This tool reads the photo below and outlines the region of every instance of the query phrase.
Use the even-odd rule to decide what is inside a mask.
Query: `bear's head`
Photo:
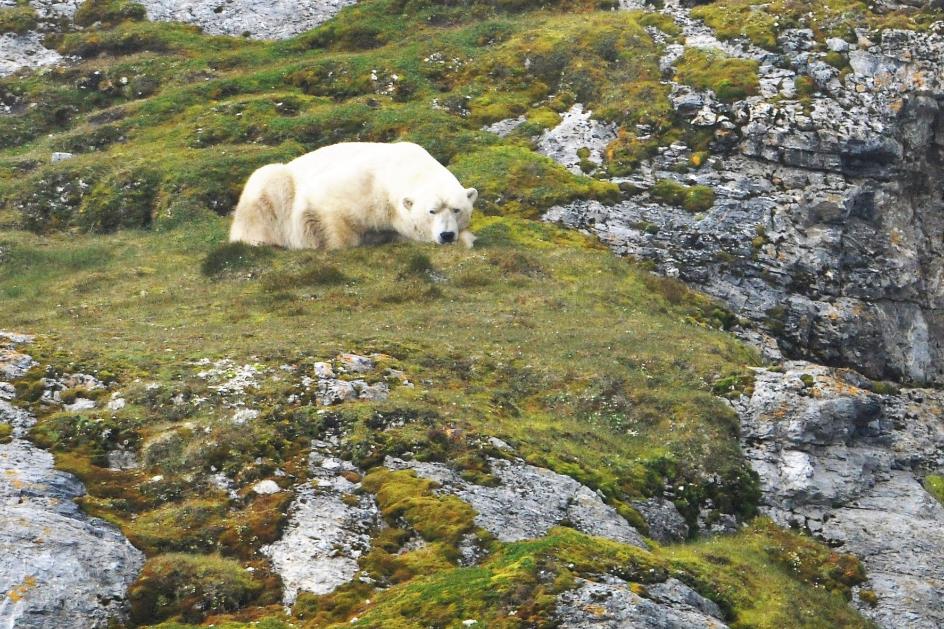
[[[464,189],[459,186],[455,193],[445,195],[421,193],[408,197],[404,197],[401,201],[404,210],[409,214],[412,230],[411,237],[416,240],[441,244],[449,244],[459,241],[460,235],[467,231],[471,221],[471,216],[478,193],[475,188]],[[471,234],[463,238],[464,244],[471,245]]]

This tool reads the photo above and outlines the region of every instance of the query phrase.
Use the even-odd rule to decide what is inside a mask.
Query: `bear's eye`
[[[460,213],[461,210],[458,208],[454,208],[452,211],[456,214]]]
[[[431,215],[435,215],[436,214],[436,210],[432,209],[434,210],[430,210],[429,212]]]

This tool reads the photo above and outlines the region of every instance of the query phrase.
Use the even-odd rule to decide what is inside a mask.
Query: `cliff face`
[[[545,218],[595,232],[616,251],[654,261],[661,272],[678,277],[723,299],[737,314],[760,324],[777,338],[786,355],[856,368],[873,378],[937,384],[944,380],[943,256],[944,192],[941,185],[944,144],[942,32],[884,31],[874,43],[863,34],[855,45],[835,38],[818,45],[811,30],[781,31],[778,53],[720,42],[689,23],[686,8],[667,10],[686,27],[689,40],[759,62],[760,94],[732,104],[719,103],[714,95],[675,84],[672,102],[676,111],[714,134],[708,166],[693,174],[679,175],[672,168],[692,157],[688,146],[669,146],[626,181],[639,194],[612,207],[583,202],[553,209]],[[653,184],[662,179],[712,186],[717,200],[707,212],[695,215],[652,199]],[[837,54],[849,62],[840,69],[824,62],[827,55],[835,63]]]

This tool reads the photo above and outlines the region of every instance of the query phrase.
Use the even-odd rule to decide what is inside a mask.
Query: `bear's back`
[[[361,181],[366,174],[370,175],[374,182],[389,190],[418,186],[433,181],[451,188],[459,185],[455,177],[423,148],[416,144],[407,142],[385,143],[349,142],[326,146],[295,159],[287,165],[301,187],[343,184],[348,181]]]

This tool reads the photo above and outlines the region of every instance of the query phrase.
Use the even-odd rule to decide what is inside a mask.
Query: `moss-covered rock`
[[[758,61],[728,57],[721,52],[714,49],[688,47],[675,64],[675,79],[679,82],[700,89],[713,91],[721,101],[731,102],[756,94],[759,88],[757,71]]]
[[[127,20],[140,20],[146,18],[146,10],[142,4],[126,0],[84,0],[78,7],[74,16],[75,23],[80,26],[89,26],[96,23],[113,24]]]
[[[0,8],[0,34],[9,33],[20,34],[24,34],[36,28],[38,21],[38,17],[35,10],[25,0],[17,0],[16,5],[11,7],[6,7]]]
[[[258,597],[263,589],[263,584],[237,562],[212,555],[193,555],[170,553],[149,560],[145,565],[138,579],[129,590],[132,620],[138,623],[152,622],[176,617],[188,622],[199,622],[208,615],[234,611]]]
[[[661,202],[682,207],[691,212],[701,212],[711,208],[715,200],[715,194],[712,188],[702,185],[688,186],[669,179],[661,179],[649,190],[652,197]]]

